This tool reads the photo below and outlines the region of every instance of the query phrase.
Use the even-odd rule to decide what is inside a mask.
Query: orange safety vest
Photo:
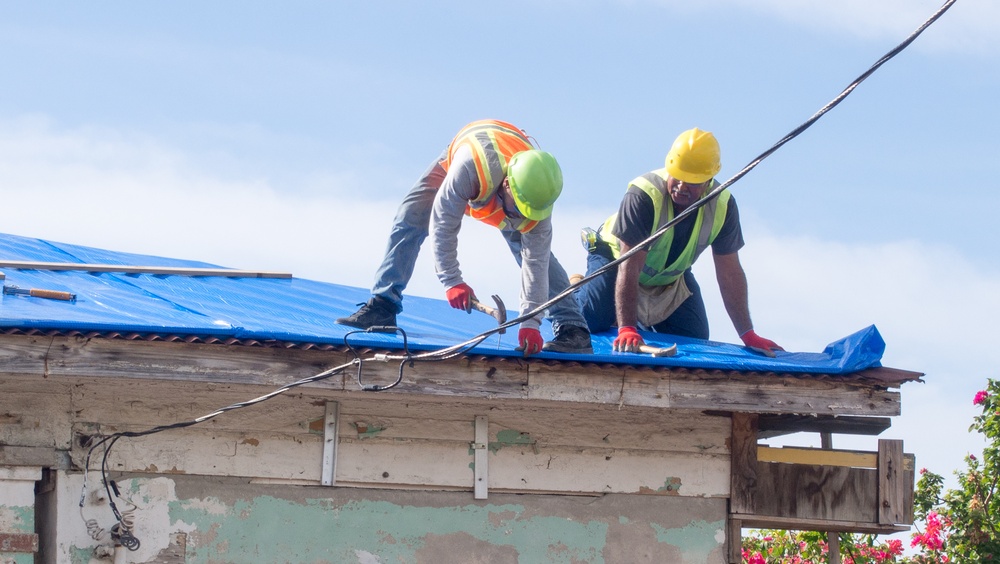
[[[449,146],[446,159],[441,163],[446,172],[449,168],[454,156],[460,147],[467,146],[471,150],[477,173],[480,187],[477,196],[467,204],[465,213],[472,218],[503,230],[509,223],[497,194],[507,173],[508,163],[515,154],[533,148],[525,133],[520,129],[506,122],[495,120],[480,120],[471,123],[462,128]],[[539,222],[525,219],[513,228],[525,234],[535,227]]]

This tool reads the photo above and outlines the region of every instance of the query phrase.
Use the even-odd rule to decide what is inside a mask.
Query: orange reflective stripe
[[[465,213],[472,218],[497,228],[502,229],[508,225],[509,219],[504,212],[502,204],[499,199],[494,197],[494,198],[482,206],[475,208],[467,206]],[[522,233],[526,233],[532,230],[538,223],[538,221],[524,219],[514,228]]]
[[[514,125],[498,120],[479,120],[468,124],[459,131],[449,146],[446,159],[441,164],[447,172],[454,156],[460,147],[467,146],[470,150],[476,170],[479,183],[479,190],[475,198],[469,202],[465,213],[472,218],[498,228],[503,229],[510,223],[496,194],[506,174],[508,163],[515,154],[533,148],[525,133]],[[539,222],[525,219],[514,228],[525,234],[535,227]]]
[[[523,131],[509,123],[497,120],[480,120],[471,123],[462,128],[451,143],[444,167],[447,172],[454,155],[461,146],[468,146],[472,154],[480,185],[479,193],[473,202],[474,206],[488,202],[506,174],[507,164],[514,154],[533,148]]]

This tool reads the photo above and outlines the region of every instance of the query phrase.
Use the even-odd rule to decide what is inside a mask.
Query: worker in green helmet
[[[534,310],[569,286],[568,276],[551,252],[552,228],[550,214],[563,186],[561,169],[552,155],[534,148],[523,131],[508,123],[496,120],[480,120],[465,126],[413,187],[398,210],[383,260],[377,273],[371,299],[352,315],[337,319],[338,323],[364,329],[378,326],[395,327],[397,314],[402,311],[403,292],[413,272],[420,246],[429,233],[433,233],[435,271],[446,290],[446,297],[452,307],[469,311],[475,294],[462,277],[458,261],[458,234],[465,215],[499,228],[521,269],[521,314]],[[518,347],[526,356],[542,351],[585,354],[592,352],[590,335],[578,303],[571,299],[564,299],[549,307],[545,315],[552,323],[554,338],[545,344],[539,331],[541,320],[535,316],[523,321],[518,331]]]
[[[740,338],[748,346],[769,351],[784,350],[772,341],[756,334],[749,314],[747,280],[737,253],[744,244],[736,203],[727,189],[662,234],[648,247],[584,285],[576,294],[592,332],[600,332],[617,325],[618,335],[612,346],[616,351],[636,351],[644,343],[638,329],[704,339],[709,339],[709,324],[700,288],[690,269],[702,252],[711,246],[719,286],[725,307]],[[634,179],[629,185],[618,211],[586,239],[588,250],[588,275],[616,259],[649,237],[716,186],[715,175],[721,170],[721,154],[718,142],[712,133],[695,128],[679,134],[665,158],[665,166]]]

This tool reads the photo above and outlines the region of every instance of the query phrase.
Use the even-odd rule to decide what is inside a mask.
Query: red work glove
[[[643,339],[638,333],[634,326],[623,326],[618,329],[618,335],[613,344],[613,350],[621,352],[638,352],[640,346],[645,344]]]
[[[751,329],[739,336],[747,347],[761,349],[769,352],[775,350],[784,351],[784,349],[771,340],[759,336]]]
[[[521,328],[518,333],[518,338],[519,346],[514,350],[524,351],[524,357],[537,353],[541,351],[543,344],[543,340],[539,330],[532,328]]]
[[[474,292],[471,287],[464,283],[461,283],[456,286],[446,289],[446,296],[451,307],[469,312],[471,311],[472,307],[471,299],[475,297]]]

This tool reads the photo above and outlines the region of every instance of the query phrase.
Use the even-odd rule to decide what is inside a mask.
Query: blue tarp
[[[91,273],[76,271],[23,270],[0,266],[6,277],[4,285],[70,292],[78,297],[73,302],[15,295],[0,296],[0,329],[114,332],[284,341],[293,343],[343,345],[346,334],[354,329],[334,323],[334,319],[348,315],[369,298],[369,290],[297,278],[291,279],[108,273]],[[594,355],[540,354],[539,358],[621,364],[675,366],[693,368],[791,373],[844,374],[879,366],[885,344],[874,325],[832,343],[819,353],[779,353],[772,359],[733,344],[646,333],[642,334],[650,346],[679,345],[674,357],[654,358],[648,355],[612,352],[614,332],[594,335]],[[410,350],[424,351],[453,346],[497,326],[492,317],[477,313],[469,314],[450,308],[444,300],[407,296],[398,324],[406,332]],[[109,251],[0,233],[0,260],[170,267],[175,268],[223,268],[207,263]],[[472,351],[489,356],[521,356],[516,347],[516,327],[501,337],[491,336]],[[349,336],[352,346],[399,350],[404,342],[399,334],[355,333]],[[544,338],[551,338],[551,326],[546,322],[542,328]]]

